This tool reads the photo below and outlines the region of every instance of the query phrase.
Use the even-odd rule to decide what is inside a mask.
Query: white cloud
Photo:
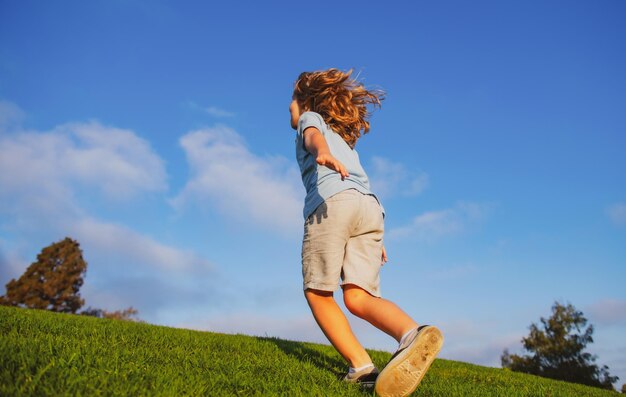
[[[501,367],[501,355],[505,349],[519,345],[521,337],[508,335],[502,336],[482,335],[481,339],[475,339],[472,344],[464,343],[456,343],[452,345],[445,346],[442,352],[442,356],[448,359],[492,367]],[[467,342],[467,336],[463,339]]]
[[[394,162],[385,158],[376,156],[371,159],[371,169],[369,173],[372,190],[381,197],[388,197],[396,195],[411,196],[419,195],[428,187],[429,181],[428,173],[418,171],[409,171],[403,164]]]
[[[214,302],[220,288],[215,285],[219,277],[218,271],[209,261],[189,251],[159,242],[149,237],[121,225],[110,224],[87,218],[77,219],[72,218],[47,228],[44,234],[58,236],[70,236],[79,242],[88,266],[84,284],[79,293],[87,303],[83,309],[90,307],[117,310],[132,306],[139,310],[139,318],[153,322],[159,322],[159,313],[167,308],[173,311],[180,311],[180,307],[201,302]],[[5,248],[0,243],[0,280],[4,283],[23,274],[28,264],[36,259],[34,254],[28,259],[14,247]],[[28,239],[31,233],[25,233],[20,237]]]
[[[186,106],[194,111],[206,113],[214,117],[219,118],[227,118],[234,117],[235,113],[231,112],[215,106],[211,106],[205,107],[198,104],[193,101],[187,101]]]
[[[143,193],[162,193],[167,187],[164,162],[152,149],[149,143],[129,130],[106,126],[96,122],[62,124],[47,132],[25,131],[18,125],[3,129],[0,135],[0,219],[2,230],[9,233],[0,248],[0,259],[3,267],[0,278],[19,277],[36,252],[44,246],[34,246],[69,236],[79,241],[89,266],[89,274],[98,276],[89,282],[88,295],[98,296],[135,277],[137,286],[149,275],[153,277],[152,286],[160,279],[171,288],[172,280],[180,274],[193,275],[192,279],[212,273],[213,267],[207,260],[190,251],[160,242],[127,226],[101,220],[93,211],[99,208],[92,200],[101,196],[105,199],[124,200],[135,199]],[[148,302],[145,307],[153,307],[160,303]],[[177,286],[187,280],[176,279]],[[140,288],[136,288],[131,292],[137,295]]]
[[[606,211],[608,217],[615,225],[622,226],[626,225],[626,203],[616,203],[608,208]]]
[[[0,184],[3,188],[0,197],[4,200],[10,200],[20,196],[40,206],[66,207],[80,186],[98,190],[108,197],[118,199],[127,199],[145,191],[161,191],[167,188],[165,171],[162,160],[151,150],[149,143],[131,131],[104,126],[96,122],[63,124],[50,132],[15,131],[0,137]]]
[[[81,290],[81,294],[89,306],[103,308],[110,310],[119,310],[131,306],[139,310],[139,317],[152,323],[161,324],[168,322],[168,318],[189,314],[190,309],[202,308],[195,313],[198,318],[205,318],[208,307],[214,307],[216,303],[224,299],[219,284],[219,277],[215,278],[215,272],[196,272],[192,274],[188,272],[174,271],[165,272],[155,271],[131,272],[129,268],[125,271],[109,272],[103,275],[101,269],[94,269],[90,264],[85,283]],[[98,271],[98,278],[90,276]]]
[[[617,299],[607,299],[596,302],[588,307],[587,312],[592,323],[595,323],[603,325],[611,325],[626,324],[626,301]]]
[[[468,225],[480,221],[485,218],[490,209],[490,205],[477,203],[460,202],[455,207],[443,210],[426,212],[414,218],[412,222],[408,225],[390,230],[388,234],[391,237],[415,237],[420,240],[431,242],[443,237],[460,233],[466,229]]]
[[[303,194],[297,171],[286,159],[278,157],[274,158],[258,156],[249,151],[243,139],[233,130],[223,125],[191,132],[181,138],[180,143],[186,154],[192,173],[192,177],[179,195],[172,200],[172,204],[179,209],[191,202],[200,203],[208,199],[212,201],[228,216],[255,222],[265,227],[271,227],[288,234],[299,231],[302,221],[301,211]]]
[[[212,116],[221,118],[224,117],[233,117],[235,114],[231,112],[212,106],[209,107],[205,109],[205,111]]]
[[[112,197],[121,198],[131,197],[142,191],[162,191],[167,188],[165,168],[161,159],[152,149],[147,141],[141,138],[131,131],[112,127],[103,126],[95,121],[88,123],[73,123],[60,126],[54,132],[73,138],[74,143],[65,149],[64,159],[59,159],[64,169],[70,176],[82,182],[99,186],[104,193]]]
[[[25,224],[47,227],[57,233],[66,233],[105,252],[116,252],[138,261],[164,268],[175,268],[206,265],[191,254],[160,244],[125,227],[102,222],[86,215],[75,197],[80,185],[100,189],[108,196],[119,198],[132,197],[143,191],[164,190],[165,186],[165,172],[162,161],[150,148],[149,144],[131,131],[108,127],[93,122],[84,124],[78,123],[65,124],[48,133],[20,132],[0,137],[0,199],[5,210],[11,209],[16,220]]]
[[[444,333],[445,341],[441,356],[444,358],[486,366],[499,367],[501,363],[500,358],[503,351],[507,348],[514,352],[519,347],[522,334],[512,333],[507,333],[500,335],[494,335],[493,331],[495,324],[479,324],[469,320],[455,320],[457,321],[439,324]]]
[[[0,132],[1,134],[3,129],[12,127],[20,124],[25,117],[25,113],[16,105],[8,101],[0,100]]]
[[[101,222],[88,218],[82,218],[67,227],[67,232],[73,236],[84,245],[97,252],[99,257],[110,255],[114,252],[115,256],[122,258],[129,263],[138,263],[151,268],[154,267],[166,270],[207,269],[212,267],[206,260],[197,256],[190,252],[181,250],[158,242],[123,226]]]

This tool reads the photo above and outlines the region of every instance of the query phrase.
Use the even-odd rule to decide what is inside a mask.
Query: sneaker
[[[376,367],[372,366],[360,371],[346,374],[343,380],[348,383],[355,383],[360,385],[365,388],[373,388],[376,382],[379,372]]]
[[[443,345],[443,336],[439,329],[433,326],[424,325],[418,328],[414,333],[414,335],[410,335],[402,346],[400,346],[387,365],[381,372],[378,377],[375,386],[376,393],[382,397],[403,397],[408,395],[416,389],[434,360]]]

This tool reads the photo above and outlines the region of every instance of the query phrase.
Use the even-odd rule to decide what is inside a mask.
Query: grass
[[[344,384],[339,378],[347,366],[331,346],[240,335],[229,335],[163,327],[145,324],[0,306],[0,396],[276,396],[372,396],[356,386]],[[615,392],[541,378],[500,369],[489,368],[453,361],[437,359],[414,395],[425,396],[617,396]],[[386,352],[369,351],[380,369],[391,355]]]

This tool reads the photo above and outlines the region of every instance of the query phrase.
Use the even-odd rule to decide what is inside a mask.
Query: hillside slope
[[[346,367],[339,355],[330,346],[240,335],[229,335],[170,328],[138,323],[109,320],[0,306],[0,396],[50,396],[75,395],[98,396],[237,396],[241,395],[322,396],[358,396],[369,395],[356,386],[343,384],[339,379]],[[438,359],[414,395],[424,396],[617,396],[617,393],[497,369]],[[375,362],[381,369],[391,355],[385,352],[370,351]]]

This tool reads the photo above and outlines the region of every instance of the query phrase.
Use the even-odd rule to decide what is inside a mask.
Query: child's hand
[[[329,153],[319,153],[315,161],[320,165],[325,166],[337,172],[341,175],[342,180],[350,176],[345,167],[342,163]]]
[[[305,148],[316,158],[316,162],[320,165],[325,166],[339,173],[342,179],[343,180],[349,176],[348,172],[344,165],[332,155],[323,134],[315,127],[308,127],[303,133]]]
[[[381,265],[384,265],[388,260],[385,247],[383,245],[382,250],[381,261]]]

